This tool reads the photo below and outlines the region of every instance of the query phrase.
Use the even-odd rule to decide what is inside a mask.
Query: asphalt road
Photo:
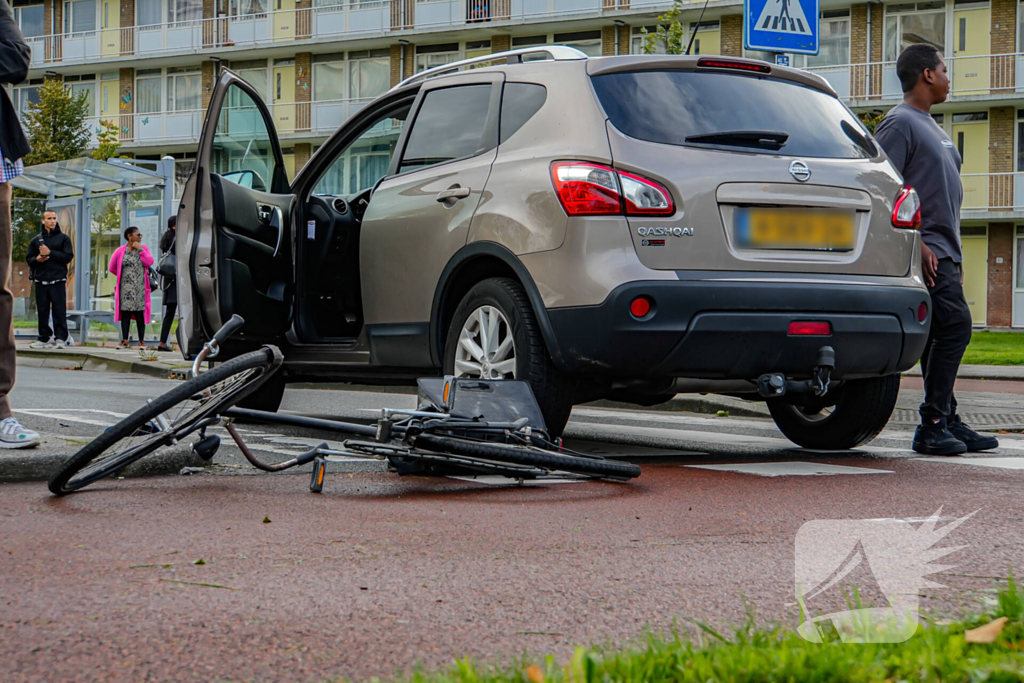
[[[361,679],[441,666],[462,655],[497,662],[528,652],[566,656],[574,645],[641,637],[647,627],[662,631],[693,617],[720,626],[742,621],[745,597],[764,621],[795,623],[794,542],[804,521],[823,519],[922,519],[942,508],[940,525],[978,511],[938,545],[966,547],[939,561],[954,567],[931,577],[948,587],[922,590],[922,609],[933,616],[949,615],[991,600],[998,581],[1024,564],[1022,485],[1024,481],[1024,436],[1002,434],[1003,448],[982,458],[921,459],[908,452],[911,424],[894,423],[869,447],[850,453],[815,453],[793,448],[768,420],[577,407],[567,433],[575,446],[595,451],[633,454],[645,470],[632,484],[575,483],[522,486],[450,479],[404,478],[374,470],[331,474],[322,495],[309,494],[306,476],[256,474],[226,445],[209,474],[105,481],[64,499],[51,498],[41,483],[0,484],[0,513],[4,518],[0,562],[0,666],[5,681],[323,680],[339,676]],[[13,400],[21,418],[46,434],[45,448],[70,450],[162,388],[165,382],[141,377],[51,370],[23,370]],[[285,409],[341,417],[369,416],[372,408],[411,405],[412,396],[353,391],[288,390]],[[267,458],[301,450],[322,435],[249,426],[247,436]],[[1022,412],[1018,395],[967,392],[960,402],[975,414],[1011,419]],[[921,400],[909,388],[901,406]]]

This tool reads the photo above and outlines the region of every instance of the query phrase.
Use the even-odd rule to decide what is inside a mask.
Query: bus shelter
[[[25,173],[12,181],[13,186],[45,196],[45,209],[56,211],[60,227],[73,241],[75,258],[69,268],[67,287],[69,321],[78,322],[80,342],[90,320],[113,322],[114,299],[114,278],[106,271],[110,256],[124,242],[123,231],[130,226],[139,227],[143,241],[155,258],[159,258],[158,240],[166,226],[166,218],[174,213],[174,158],[168,157],[153,161],[121,159],[99,160],[85,157],[25,167]],[[156,318],[161,310],[161,292],[152,292],[152,308]]]

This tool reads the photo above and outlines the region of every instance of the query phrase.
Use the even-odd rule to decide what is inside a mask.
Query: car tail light
[[[894,203],[892,215],[892,225],[899,228],[916,229],[921,228],[921,203],[915,190],[910,185],[904,185]]]
[[[630,305],[630,313],[637,318],[644,318],[649,314],[652,308],[651,302],[646,296],[640,296],[633,300]]]
[[[561,205],[569,216],[602,215],[653,216],[674,214],[675,210],[671,195],[665,187],[635,174],[619,171],[605,165],[583,162],[557,162],[552,165],[552,180]]]
[[[928,315],[928,307],[926,303],[922,302],[919,306],[917,310],[917,318],[920,323],[924,323],[927,319]]]
[[[829,322],[825,321],[796,321],[789,324],[788,335],[801,336],[827,336],[831,334],[831,327]]]
[[[735,60],[715,58],[700,58],[697,63],[697,67],[730,69],[768,74],[771,74],[771,66],[766,63],[758,63]]]

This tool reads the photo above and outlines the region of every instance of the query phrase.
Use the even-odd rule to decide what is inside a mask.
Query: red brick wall
[[[742,56],[743,39],[742,34],[743,15],[730,15],[721,17],[720,28],[721,52],[723,56],[727,55],[732,56]]]
[[[988,326],[1008,327],[1012,324],[1013,262],[1012,248],[1013,244],[1013,223],[990,223],[988,230],[988,279],[987,302],[987,322]],[[1002,264],[996,261],[1002,258]]]

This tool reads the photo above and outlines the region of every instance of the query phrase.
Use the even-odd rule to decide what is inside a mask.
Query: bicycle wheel
[[[48,482],[49,491],[57,495],[67,494],[118,471],[168,443],[186,436],[197,429],[205,418],[214,417],[259,387],[280,364],[281,354],[275,347],[265,347],[226,362],[181,384],[152,401],[108,429],[78,451]]]
[[[415,437],[414,446],[428,450],[496,461],[536,467],[549,471],[560,471],[619,479],[630,479],[640,475],[642,469],[636,464],[604,459],[580,457],[533,447],[474,441],[431,434],[421,434]]]

